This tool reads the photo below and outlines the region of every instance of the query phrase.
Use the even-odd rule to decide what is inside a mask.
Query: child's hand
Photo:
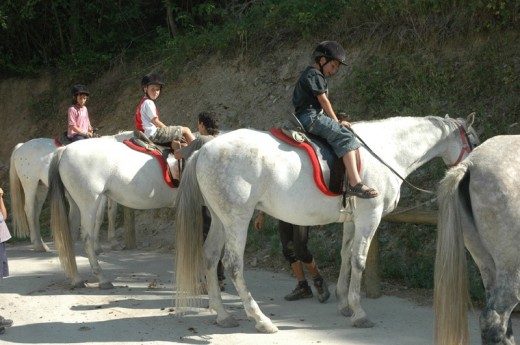
[[[349,122],[345,120],[341,121],[340,120],[340,124],[347,127],[351,127],[351,126],[350,122]]]

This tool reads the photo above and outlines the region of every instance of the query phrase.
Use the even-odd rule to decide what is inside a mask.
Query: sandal
[[[347,186],[349,187],[346,192],[348,196],[349,195],[354,196],[365,199],[373,198],[378,196],[378,192],[374,189],[373,188],[369,188],[362,183],[359,183],[354,186],[350,186],[350,184]],[[363,189],[363,187],[367,187],[367,189]]]

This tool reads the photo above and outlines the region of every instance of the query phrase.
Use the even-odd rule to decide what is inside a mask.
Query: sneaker
[[[308,285],[304,286],[300,286],[299,283],[294,290],[283,298],[285,298],[285,300],[292,301],[301,299],[306,298],[312,298],[313,294],[311,289]]]
[[[329,293],[328,287],[324,279],[320,276],[319,276],[314,279],[314,285],[317,291],[318,295],[318,299],[320,303],[323,303],[328,300],[330,296],[330,291]]]
[[[218,281],[219,285],[220,291],[225,291],[225,284],[223,280],[220,280]]]
[[[9,319],[6,319],[0,316],[0,327],[11,327],[13,323],[13,321]]]

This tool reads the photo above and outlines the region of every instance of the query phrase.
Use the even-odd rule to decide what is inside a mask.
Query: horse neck
[[[374,151],[386,162],[403,175],[407,176],[414,171],[432,159],[441,155],[446,149],[446,140],[450,133],[443,124],[441,118],[427,117],[398,117],[384,120],[374,124],[377,128],[372,140],[378,140],[382,154],[379,154],[379,149]],[[367,128],[367,136],[373,128]],[[368,143],[368,147],[372,146]]]

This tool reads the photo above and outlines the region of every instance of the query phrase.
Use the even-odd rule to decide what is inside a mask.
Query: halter
[[[472,134],[468,134],[468,133],[464,125],[460,125],[457,120],[457,126],[460,137],[463,144],[461,151],[455,163],[451,164],[452,165],[447,165],[448,168],[451,168],[457,165],[461,162],[463,158],[465,153],[469,154],[478,144],[471,141],[470,137],[472,137]]]

